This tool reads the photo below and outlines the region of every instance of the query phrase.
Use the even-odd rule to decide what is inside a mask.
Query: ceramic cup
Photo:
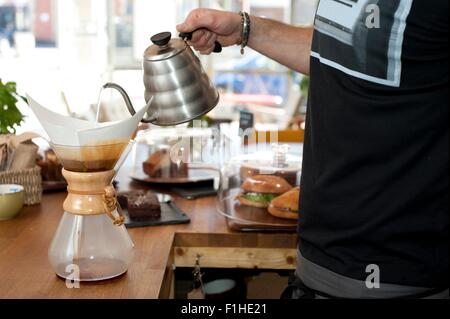
[[[6,220],[10,219],[14,217],[19,213],[23,206],[24,202],[24,190],[23,186],[19,185],[12,185],[6,184],[8,185],[0,185],[0,220]]]

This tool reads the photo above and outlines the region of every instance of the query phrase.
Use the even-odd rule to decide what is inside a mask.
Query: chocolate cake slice
[[[128,214],[131,219],[136,220],[140,220],[157,219],[161,218],[161,206],[157,195],[150,191],[145,193],[141,192],[131,193],[126,194]]]
[[[143,191],[131,191],[129,192],[122,192],[117,195],[117,199],[122,209],[128,209],[128,198],[130,197],[134,197],[138,195],[145,195],[145,192]]]

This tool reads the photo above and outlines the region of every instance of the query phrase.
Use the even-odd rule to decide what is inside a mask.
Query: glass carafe
[[[56,274],[63,278],[68,278],[78,281],[96,281],[110,279],[121,275],[126,272],[134,254],[134,245],[123,223],[123,219],[112,182],[121,164],[130,151],[132,144],[82,147],[77,148],[54,145],[53,146],[64,167],[63,174],[68,183],[68,195],[64,203],[64,213],[49,249],[49,260]]]
[[[125,273],[133,257],[133,244],[124,226],[119,227],[112,224],[111,219],[106,215],[82,216],[64,212],[64,214],[49,250],[49,259],[52,266],[58,276],[65,278],[72,275],[71,279],[78,280],[72,276],[79,276],[79,281],[94,281],[110,279],[121,275]]]

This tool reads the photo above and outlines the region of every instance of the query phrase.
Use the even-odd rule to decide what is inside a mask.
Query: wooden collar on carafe
[[[111,181],[116,172],[114,171],[84,173],[74,172],[63,170],[63,175],[67,180],[69,185],[67,189],[70,197],[75,196],[93,196],[97,197],[101,196],[101,198],[96,200],[101,202],[101,206],[103,209],[103,213],[107,214],[113,221],[113,224],[119,226],[123,225],[125,220],[119,202],[118,204],[116,189],[111,185]],[[82,215],[97,215],[95,214],[90,214],[86,213]]]

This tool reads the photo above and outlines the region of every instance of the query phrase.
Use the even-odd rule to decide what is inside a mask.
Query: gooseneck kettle
[[[145,88],[145,99],[148,104],[153,97],[147,116],[143,119],[143,123],[150,123],[160,126],[171,126],[188,122],[209,112],[216,107],[219,101],[219,94],[204,70],[199,59],[183,39],[179,38],[172,38],[171,32],[164,32],[155,35],[150,39],[154,43],[145,50],[143,58],[143,69],[144,75],[143,80]],[[114,83],[108,83],[103,86],[104,90],[109,88],[118,90],[124,99],[128,109],[133,116],[136,112],[125,89]]]

